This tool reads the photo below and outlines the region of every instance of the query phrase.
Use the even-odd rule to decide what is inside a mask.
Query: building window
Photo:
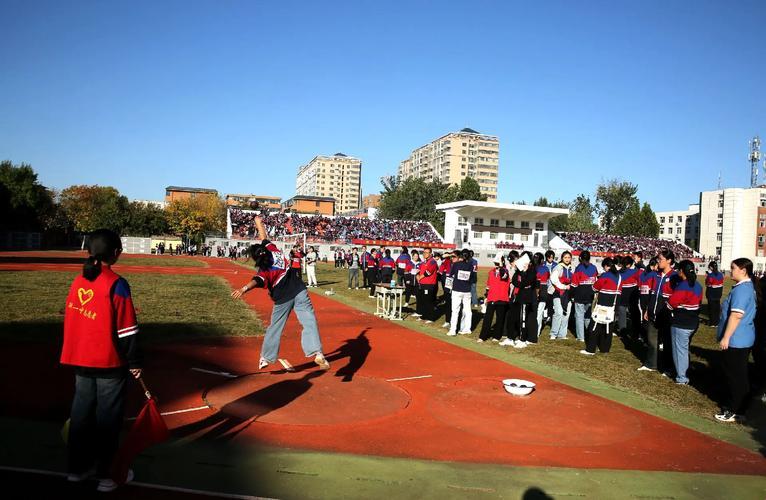
[[[681,234],[682,232],[682,228],[678,227],[676,230],[676,234]]]
[[[661,224],[665,223],[665,217],[663,216],[660,217],[660,222]]]
[[[474,220],[474,224],[479,225],[483,225],[484,223],[484,222],[483,218],[475,218]]]
[[[675,222],[674,221],[674,216],[669,216],[668,218],[668,222],[671,223]]]
[[[499,220],[497,219],[490,219],[490,226],[493,227],[499,227]]]
[[[521,241],[525,241],[523,242],[529,241],[529,235],[525,234],[522,234],[521,237]]]
[[[717,241],[722,241],[722,233],[717,233],[716,238]]]
[[[664,227],[661,227],[659,233],[659,234],[663,235],[664,233]]]
[[[489,236],[491,240],[496,240],[497,238],[497,234],[499,234],[495,232],[491,232],[490,231]]]
[[[515,221],[511,220],[507,220],[506,223],[506,228],[514,228],[515,226]]]
[[[530,222],[528,221],[521,221],[521,228],[524,229],[529,229],[530,227]]]
[[[544,223],[540,222],[536,222],[535,225],[535,230],[539,231],[543,231],[544,229]]]
[[[482,237],[482,232],[473,232],[473,238],[476,239],[481,239]]]
[[[759,246],[763,247],[766,242],[766,236],[762,235],[758,235],[758,246]]]
[[[465,225],[467,222],[466,218],[464,217],[458,217],[458,224],[461,225]]]

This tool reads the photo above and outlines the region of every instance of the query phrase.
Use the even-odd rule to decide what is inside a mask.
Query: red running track
[[[766,475],[766,460],[760,455],[647,414],[405,328],[399,324],[374,317],[317,294],[312,294],[325,351],[332,354],[333,366],[326,374],[309,365],[292,374],[276,371],[256,374],[261,338],[225,339],[159,346],[148,351],[147,375],[154,380],[164,411],[196,407],[209,402],[213,408],[170,416],[166,419],[178,436],[207,439],[225,438],[238,442],[347,453],[522,466],[541,466]],[[305,360],[299,346],[299,324],[292,316],[284,333],[281,356],[298,365]],[[247,281],[247,271],[224,260],[206,259],[212,271],[237,288]],[[533,380],[538,389],[528,398],[514,398],[503,391],[500,380],[511,377]],[[272,305],[264,291],[251,291],[244,299],[267,323]],[[188,371],[192,366],[244,375],[234,379]],[[355,373],[344,371],[349,351],[360,365]],[[427,375],[431,377],[391,382],[387,379]],[[176,268],[176,273],[199,273],[199,268]],[[40,382],[38,391],[50,390]]]

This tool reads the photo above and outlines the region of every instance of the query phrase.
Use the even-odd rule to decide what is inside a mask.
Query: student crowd
[[[662,249],[668,249],[673,252],[677,259],[692,258],[694,253],[692,249],[680,243],[674,241],[661,239],[627,235],[620,235],[580,232],[559,232],[558,235],[574,249],[588,250],[592,253],[621,253],[626,247],[640,251],[645,255],[657,255]]]
[[[644,345],[645,355],[640,371],[658,371],[681,385],[689,385],[689,347],[700,323],[699,316],[704,294],[707,300],[709,325],[717,329],[717,340],[722,350],[721,363],[730,400],[715,417],[719,420],[729,422],[742,419],[746,409],[750,384],[747,367],[751,350],[757,366],[756,382],[761,388],[766,381],[766,314],[756,317],[762,288],[749,259],[736,259],[730,264],[731,277],[735,283],[730,294],[722,301],[724,277],[715,262],[711,262],[704,280],[697,276],[694,263],[687,259],[677,260],[673,251],[663,248],[645,264],[643,251],[603,260],[601,273],[593,263],[589,250],[580,251],[577,267],[573,265],[571,252],[565,250],[558,260],[553,251],[538,253],[512,251],[506,255],[498,254],[487,277],[483,305],[483,322],[477,342],[493,341],[519,349],[537,344],[545,324],[550,323],[549,340],[567,339],[571,315],[576,340],[583,343],[580,353],[587,356],[610,352],[613,337],[618,336],[626,343]],[[335,252],[336,266],[349,266],[349,288],[359,288],[359,274],[370,298],[374,297],[376,284],[395,282],[404,288],[404,301],[408,308],[414,295],[416,307],[411,316],[426,323],[432,323],[443,317],[448,336],[472,334],[474,310],[480,303],[477,295],[478,264],[471,250],[466,249],[443,253],[403,249],[395,260],[388,248],[362,248]]]

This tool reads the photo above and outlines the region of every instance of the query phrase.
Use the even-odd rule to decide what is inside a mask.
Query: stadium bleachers
[[[612,253],[621,253],[637,251],[642,251],[645,256],[656,255],[660,250],[667,249],[672,250],[677,259],[690,258],[695,257],[693,249],[674,241],[655,238],[632,236],[611,235],[596,233],[570,232],[561,232],[557,234],[575,250],[587,250],[591,252]]]

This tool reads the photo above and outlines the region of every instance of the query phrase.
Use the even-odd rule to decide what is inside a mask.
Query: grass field
[[[177,267],[207,267],[206,262],[195,259],[165,255],[160,256],[142,257],[121,257],[115,265],[116,271],[122,266],[134,265],[139,266]]]
[[[236,336],[257,335],[263,333],[263,327],[253,311],[244,302],[232,300],[229,296],[231,288],[220,278],[191,275],[157,275],[142,273],[122,273],[130,284],[141,330],[143,342],[207,336]],[[30,340],[41,341],[61,338],[63,318],[61,313],[70,284],[75,274],[68,272],[51,272],[25,271],[25,272],[0,272],[0,340]]]
[[[691,347],[691,362],[688,374],[691,380],[691,386],[679,386],[659,373],[637,372],[637,368],[642,364],[644,350],[642,346],[625,345],[615,336],[610,354],[585,357],[577,352],[584,346],[571,337],[565,341],[548,341],[549,326],[544,327],[539,344],[522,349],[500,346],[494,343],[476,344],[482,324],[482,315],[474,310],[473,334],[469,336],[446,337],[446,329],[439,327],[444,321],[443,317],[431,325],[427,325],[410,317],[405,319],[404,325],[431,335],[444,338],[472,350],[488,353],[506,351],[519,361],[520,366],[542,366],[582,375],[611,385],[621,390],[696,416],[710,418],[719,408],[718,404],[725,391],[722,376],[718,371],[720,352],[716,343],[714,329],[703,324],[695,335]],[[368,298],[368,290],[347,290],[347,271],[322,264],[317,271],[317,276],[322,289],[333,288],[340,300],[364,311],[374,312],[376,302]],[[489,269],[480,269],[480,296]],[[725,294],[732,285],[727,282]],[[703,323],[707,316],[702,313]]]

